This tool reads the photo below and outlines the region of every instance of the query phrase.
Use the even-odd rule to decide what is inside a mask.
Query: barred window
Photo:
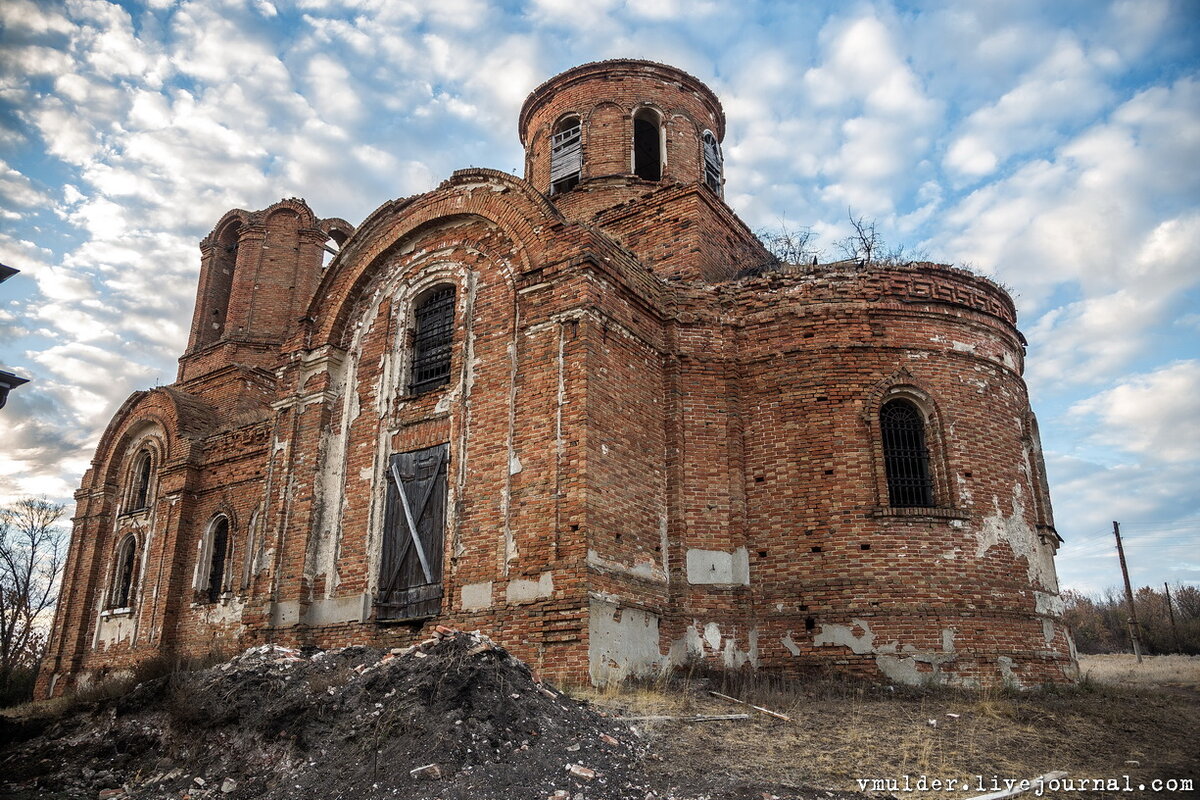
[[[902,399],[894,399],[884,404],[880,412],[880,420],[889,502],[892,507],[930,507],[934,505],[932,482],[923,416],[913,403]]]
[[[108,608],[129,608],[137,562],[137,538],[131,534],[123,539],[117,551],[112,578],[108,604]]]
[[[714,134],[710,131],[705,131],[703,135],[704,159],[704,179],[707,186],[720,196],[722,192],[721,186],[723,171],[723,161],[719,144]]]
[[[450,375],[454,317],[455,290],[453,286],[444,286],[433,289],[415,308],[412,364],[409,393],[415,395],[435,389],[448,383]]]
[[[581,122],[579,118],[573,116],[564,119],[558,124],[551,138],[551,159],[550,194],[556,194],[570,190],[579,183],[582,166]]]

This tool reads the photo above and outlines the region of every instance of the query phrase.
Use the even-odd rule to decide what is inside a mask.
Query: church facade
[[[764,269],[773,259],[723,200],[724,113],[716,96],[696,78],[661,63],[621,60],[582,65],[547,81],[529,96],[519,118],[526,177],[484,169],[461,170],[429,193],[387,202],[359,225],[317,217],[304,201],[290,198],[258,212],[229,211],[202,242],[200,281],[189,341],[174,384],[132,394],[109,424],[79,491],[66,576],[38,692],[44,696],[155,657],[195,657],[264,643],[396,646],[422,639],[433,624],[485,631],[551,680],[602,682],[688,664],[795,672],[827,667],[890,681],[1028,685],[1074,678],[1075,653],[1063,622],[1053,561],[1057,545],[1038,434],[1022,375],[1025,349],[1010,296],[987,278],[935,264],[848,264]]]

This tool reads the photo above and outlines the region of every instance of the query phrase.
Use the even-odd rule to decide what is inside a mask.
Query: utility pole
[[[1166,598],[1166,602],[1176,647],[1176,653],[1183,653],[1174,615],[1168,584],[1164,581],[1164,589]]]
[[[1138,626],[1134,601],[1134,596],[1132,591],[1122,544],[1118,522],[1113,520],[1113,529],[1116,541],[1119,560],[1123,575],[1130,616],[1128,622],[1133,649],[1138,663],[1142,663],[1141,649],[1138,634]]]

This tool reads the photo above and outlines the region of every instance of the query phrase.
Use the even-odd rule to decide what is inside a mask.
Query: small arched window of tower
[[[563,118],[555,127],[551,139],[550,191],[552,195],[567,191],[576,186],[580,180],[582,165],[581,123],[579,117],[573,115]]]
[[[903,399],[893,399],[883,405],[880,412],[880,422],[889,500],[891,507],[932,507],[934,503],[932,478],[929,453],[926,442],[925,420],[920,410],[910,401]]]
[[[144,510],[149,507],[153,469],[153,458],[149,450],[141,450],[134,461],[130,476],[132,484],[128,498],[127,512],[134,512]]]
[[[219,601],[225,589],[226,570],[230,538],[229,533],[229,519],[223,515],[215,518],[210,524],[201,545],[195,585],[199,602],[214,603]]]
[[[113,609],[122,609],[131,607],[132,590],[137,566],[137,537],[133,534],[129,534],[123,539],[118,547],[110,587],[110,591],[107,606]]]
[[[418,302],[414,310],[414,325],[409,393],[415,395],[430,391],[448,383],[450,376],[454,321],[455,287],[442,284],[430,290]]]
[[[704,159],[704,177],[706,185],[715,192],[718,196],[722,196],[723,161],[719,143],[712,132],[706,130],[703,135]]]
[[[661,121],[657,112],[649,108],[644,108],[636,112],[633,119],[633,173],[642,179],[650,181],[660,181],[662,174],[662,142]]]

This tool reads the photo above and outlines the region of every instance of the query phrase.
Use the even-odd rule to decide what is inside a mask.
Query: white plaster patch
[[[873,653],[874,635],[865,621],[853,618],[851,626],[822,624],[820,632],[814,637],[813,645],[831,645],[848,647],[852,652],[859,655]],[[857,636],[854,632],[856,628],[861,628],[862,634]]]
[[[136,630],[136,624],[132,610],[122,609],[115,612],[102,612],[96,634],[95,646],[104,647],[124,641],[131,641]]]
[[[541,573],[537,580],[527,579],[517,579],[509,581],[506,590],[506,601],[511,604],[525,603],[552,597],[554,589],[552,572],[546,571]]]
[[[721,642],[721,636],[719,626],[714,622],[710,622],[704,626],[703,640],[707,645],[709,649],[715,650],[719,649]]]
[[[792,631],[789,630],[785,636],[781,638],[781,644],[794,656],[799,656],[801,651],[799,646],[796,643],[793,637]]]
[[[1012,499],[1012,514],[1006,517],[1001,510],[999,497],[993,496],[994,514],[984,518],[977,534],[976,558],[982,558],[988,550],[1002,542],[1007,543],[1017,557],[1025,559],[1029,581],[1035,589],[1057,590],[1057,582],[1054,569],[1052,548],[1042,543],[1035,529],[1025,522],[1025,510],[1022,487],[1018,483],[1014,488]]]
[[[493,605],[493,583],[490,581],[465,585],[460,588],[460,608],[465,611],[471,611],[489,608]]]
[[[300,619],[300,605],[298,601],[281,601],[271,605],[271,625],[276,628],[285,627],[289,627],[298,623]]]
[[[745,547],[739,547],[732,552],[695,549],[689,549],[686,555],[687,579],[689,584],[698,585],[749,585],[749,565],[748,552]]]
[[[1056,617],[1061,617],[1065,610],[1065,604],[1058,594],[1034,591],[1035,605],[1035,609],[1038,614]]]
[[[1013,659],[1007,656],[999,656],[997,662],[1001,677],[1004,683],[1017,689],[1023,689],[1024,686],[1016,674],[1013,669]]]
[[[602,685],[627,678],[652,674],[662,669],[666,661],[661,654],[659,642],[659,617],[651,612],[629,608],[621,608],[614,604],[592,598],[589,604],[589,676],[593,685]]]
[[[304,609],[304,621],[306,625],[317,626],[335,624],[346,622],[358,622],[366,620],[370,615],[372,596],[364,593],[350,596],[321,598],[314,601]]]
[[[516,453],[512,453],[510,457],[509,466],[509,474],[514,475],[520,473],[523,468],[519,457]]]

